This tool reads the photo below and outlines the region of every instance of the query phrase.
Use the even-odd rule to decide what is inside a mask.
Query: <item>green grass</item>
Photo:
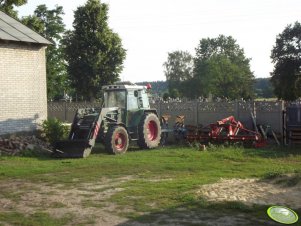
[[[49,216],[49,214],[42,212],[37,212],[31,215],[25,215],[21,213],[15,212],[3,212],[1,213],[0,214],[0,223],[3,222],[7,222],[11,224],[11,225],[32,226],[41,226],[41,225],[45,226],[49,226],[64,225],[68,223],[71,220],[72,216],[68,215],[62,218],[56,218]]]
[[[287,173],[297,173],[297,177],[287,183],[299,183],[301,168],[301,151],[290,149],[246,149],[233,147],[221,148],[216,148],[201,152],[189,147],[176,147],[172,146],[154,150],[144,151],[138,151],[134,149],[123,155],[110,155],[98,152],[85,159],[53,159],[47,156],[24,157],[8,157],[0,156],[0,184],[11,180],[20,179],[36,183],[42,182],[50,185],[55,184],[61,184],[67,187],[77,187],[80,183],[91,182],[98,182],[103,178],[117,179],[121,177],[132,176],[133,178],[119,185],[124,189],[110,197],[109,201],[119,205],[121,209],[130,206],[133,211],[127,211],[124,216],[142,221],[149,218],[147,214],[144,219],[140,214],[149,213],[161,213],[165,211],[171,212],[182,206],[189,210],[197,211],[197,209],[229,209],[233,213],[250,211],[254,216],[260,212],[264,220],[265,213],[260,206],[253,212],[241,203],[209,204],[195,195],[195,191],[201,185],[215,182],[222,178],[246,178],[253,177],[267,179],[275,178]],[[38,218],[34,215],[24,217],[33,225],[38,224],[45,219],[51,225],[63,219],[53,219],[47,215],[43,214]],[[0,218],[0,223],[4,221],[15,224],[12,218],[19,219],[10,215],[18,215],[18,213],[1,213]],[[19,194],[10,194],[0,191],[0,197],[11,198],[15,200],[19,199]],[[88,207],[102,207],[102,205],[89,200],[81,204]]]
[[[190,178],[201,178],[207,182],[214,181],[220,177],[237,177],[241,178],[250,177],[261,177],[270,172],[276,172],[283,173],[301,170],[301,155],[297,152],[289,150],[284,151],[274,150],[247,149],[233,148],[226,148],[222,150],[214,151],[199,152],[189,148],[181,148],[170,147],[147,151],[134,151],[121,155],[93,154],[85,159],[54,159],[44,156],[38,158],[32,157],[0,157],[0,180],[9,179],[27,179],[33,181],[41,181],[53,183],[73,184],[92,181],[100,177],[108,177],[112,178],[130,175],[134,175],[143,178],[180,178],[186,180]]]

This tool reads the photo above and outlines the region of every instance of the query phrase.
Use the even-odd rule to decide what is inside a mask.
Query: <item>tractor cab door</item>
[[[138,102],[139,95],[137,90],[128,90],[127,95],[127,114],[126,125],[130,134],[136,134],[137,132],[137,127],[140,121],[141,116],[143,112],[139,107],[139,100]]]
[[[118,115],[118,119],[117,121],[125,122],[126,114],[126,90],[106,90],[104,93],[104,108],[113,108],[117,107],[120,109],[121,115]]]
[[[144,89],[140,90],[138,92],[138,103],[139,109],[150,109],[149,98],[148,100],[148,95]]]

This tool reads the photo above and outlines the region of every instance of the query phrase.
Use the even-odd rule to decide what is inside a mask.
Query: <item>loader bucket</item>
[[[64,140],[56,142],[54,146],[53,155],[54,157],[65,158],[84,158],[90,155],[92,149],[95,144],[96,139],[100,128],[101,122],[101,116],[100,114],[101,110],[96,108],[84,108],[82,109],[78,109],[75,115],[71,128],[69,135],[68,140]]]
[[[83,140],[84,141],[78,140],[68,140],[64,141],[60,141],[55,144],[54,151],[54,155],[55,157],[64,158],[84,158],[90,155],[91,151],[91,147],[88,142],[89,141]]]

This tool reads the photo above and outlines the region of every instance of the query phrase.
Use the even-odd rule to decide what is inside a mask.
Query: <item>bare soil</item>
[[[282,205],[297,209],[301,207],[301,183],[294,186],[289,186],[285,183],[281,183],[282,180],[285,181],[289,180],[290,176],[284,176],[287,178],[279,178],[272,180],[246,179],[221,179],[218,183],[203,185],[197,193],[199,195],[203,196],[209,201],[217,202],[226,201],[237,201],[242,202],[248,205],[250,204],[271,205]]]
[[[100,180],[93,183],[80,183],[73,187],[57,184],[53,185],[49,184],[27,182],[22,180],[11,180],[4,184],[0,184],[0,212],[5,212],[16,211],[28,215],[41,211],[49,213],[53,217],[60,218],[69,214],[73,217],[69,225],[77,225],[75,224],[108,226],[117,225],[223,225],[248,225],[246,222],[247,217],[245,213],[230,216],[226,214],[209,212],[208,210],[200,210],[197,212],[179,207],[172,213],[161,212],[148,215],[149,220],[145,223],[120,217],[120,213],[133,210],[130,206],[126,207],[121,207],[109,202],[108,199],[113,195],[123,190],[121,185],[126,182],[135,178],[130,176],[116,179],[101,178]],[[200,186],[200,189],[196,191],[196,195],[205,198],[210,202],[239,201],[248,204],[253,204],[284,205],[293,208],[301,208],[301,187],[300,183],[291,187],[278,183],[274,180],[266,181],[255,179],[222,179],[217,183]],[[256,225],[274,225],[274,222],[262,222],[258,221]]]
[[[61,218],[67,215],[73,215],[73,220],[70,225],[82,224],[87,225],[100,225],[107,226],[116,225],[127,220],[114,214],[109,213],[117,208],[114,204],[106,201],[112,195],[123,190],[118,186],[132,178],[130,177],[124,177],[112,180],[108,179],[102,179],[94,183],[83,183],[79,184],[75,187],[67,188],[63,185],[57,184],[58,185],[36,184],[25,182],[21,180],[13,181],[0,185],[0,191],[9,191],[10,193],[9,198],[0,198],[0,212],[13,210],[27,215],[35,213],[37,211],[41,211],[49,213],[52,216],[56,218]]]

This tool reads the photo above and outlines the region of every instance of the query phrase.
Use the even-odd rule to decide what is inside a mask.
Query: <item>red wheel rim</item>
[[[119,151],[123,150],[124,146],[125,148],[126,143],[126,139],[125,135],[121,133],[117,133],[115,136],[115,139],[114,140],[116,149]]]
[[[148,124],[148,139],[152,141],[153,141],[157,138],[158,134],[158,129],[157,125],[155,121],[150,121]]]

